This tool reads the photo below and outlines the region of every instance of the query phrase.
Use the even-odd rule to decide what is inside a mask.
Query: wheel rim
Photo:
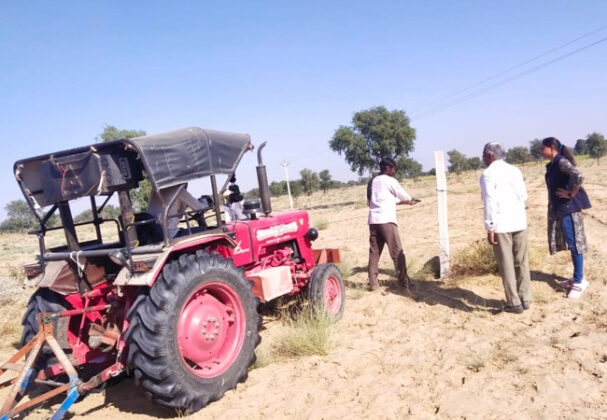
[[[178,345],[183,362],[192,373],[203,378],[210,378],[222,374],[233,364],[240,352],[245,338],[246,324],[245,312],[240,298],[230,286],[219,282],[210,282],[201,286],[190,295],[183,307],[178,323]]]
[[[331,315],[335,315],[339,312],[341,305],[341,284],[338,278],[334,275],[330,275],[326,280],[324,288],[324,300],[326,309]]]

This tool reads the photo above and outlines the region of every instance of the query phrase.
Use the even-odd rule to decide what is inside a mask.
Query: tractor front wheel
[[[334,321],[338,321],[343,316],[345,301],[345,290],[343,278],[337,266],[331,263],[318,264],[314,269],[310,278],[308,286],[308,297],[312,305],[318,309],[324,311],[329,318]]]
[[[189,412],[197,411],[209,403],[218,399],[227,391],[246,379],[249,367],[255,360],[254,350],[260,340],[259,334],[260,318],[257,312],[258,300],[252,295],[251,282],[245,279],[242,270],[235,267],[230,259],[225,259],[220,255],[199,251],[195,254],[182,255],[178,260],[168,263],[148,293],[140,293],[128,315],[130,324],[126,339],[129,345],[128,362],[133,370],[136,384],[142,387],[147,395],[161,405]]]

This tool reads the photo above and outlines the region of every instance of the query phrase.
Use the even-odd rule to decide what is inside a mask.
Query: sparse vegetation
[[[337,264],[336,264],[341,273],[344,280],[347,280],[351,274],[352,270],[351,265],[348,260],[342,257],[342,261]]]
[[[287,328],[276,347],[278,354],[289,357],[316,355],[327,355],[331,347],[331,334],[332,324],[328,317],[322,312],[316,310],[310,306],[305,306],[288,317],[285,324]]]
[[[466,364],[466,368],[474,372],[478,372],[483,369],[486,365],[487,361],[487,357],[484,355],[478,353],[474,353],[470,355],[468,360]]]
[[[318,218],[313,225],[319,230],[324,230],[328,228],[329,226],[329,222],[327,219],[323,218]]]
[[[494,274],[498,274],[498,267],[491,247],[485,239],[474,241],[471,245],[457,253],[452,260],[451,269],[451,277],[458,278],[473,275]]]
[[[276,352],[271,349],[267,349],[266,347],[260,346],[255,350],[256,356],[256,360],[254,364],[250,366],[249,370],[253,370],[255,369],[262,368],[278,361],[279,360],[276,354]]]

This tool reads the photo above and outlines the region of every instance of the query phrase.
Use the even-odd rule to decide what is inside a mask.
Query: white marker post
[[[440,278],[448,277],[449,273],[449,242],[448,221],[447,198],[447,188],[445,171],[444,156],[442,151],[434,151],[437,187],[438,205],[439,238],[440,246],[439,260],[440,262]]]

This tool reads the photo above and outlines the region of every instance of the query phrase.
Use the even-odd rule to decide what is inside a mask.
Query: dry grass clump
[[[256,360],[253,365],[249,367],[249,370],[257,369],[262,368],[278,361],[278,358],[275,352],[271,349],[264,347],[261,344],[255,351],[256,356]]]
[[[323,311],[317,310],[310,306],[306,306],[288,316],[285,321],[286,329],[282,336],[279,340],[276,349],[277,353],[284,356],[291,357],[315,355],[327,355],[331,347],[331,340],[332,324],[330,320]]]
[[[352,266],[348,260],[342,258],[342,259],[343,260],[336,264],[337,267],[342,275],[343,279],[346,280],[351,276],[352,272]]]
[[[314,223],[313,226],[317,228],[319,230],[324,230],[328,228],[329,226],[329,222],[327,219],[319,217]]]
[[[486,240],[477,240],[464,249],[459,252],[453,257],[450,270],[452,278],[459,278],[472,275],[497,274],[498,270],[497,264],[493,252],[492,248]]]

